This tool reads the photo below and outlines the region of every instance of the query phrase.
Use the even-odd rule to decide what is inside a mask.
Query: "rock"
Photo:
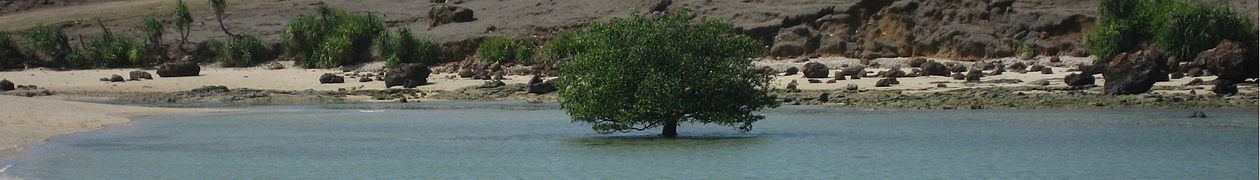
[[[1045,68],[1045,66],[1037,64],[1031,65],[1028,69],[1029,72],[1038,72]]]
[[[117,74],[113,74],[112,76],[111,74],[109,81],[112,82],[124,82],[125,80],[122,76]]]
[[[822,81],[817,79],[808,79],[807,82],[810,83],[822,83]]]
[[[371,78],[367,77],[363,77],[359,79],[359,82],[371,82],[374,80]]]
[[[1050,63],[1058,63],[1062,62],[1061,58],[1058,56],[1052,56],[1049,60]]]
[[[863,66],[850,66],[852,67],[847,67],[843,68],[840,72],[842,75],[849,76],[861,76],[865,74],[865,67]]]
[[[1187,71],[1187,75],[1191,77],[1200,77],[1205,75],[1205,71],[1199,68],[1192,68],[1188,70]]]
[[[325,73],[319,77],[319,81],[321,84],[340,83],[344,83],[344,78],[341,76],[329,73]]]
[[[1248,78],[1257,78],[1257,59],[1258,59],[1256,51],[1244,44],[1228,40],[1224,40],[1214,48],[1200,52],[1193,62],[1209,72],[1218,76],[1218,79],[1225,79],[1240,82]]]
[[[768,66],[761,66],[750,70],[755,74],[774,74],[775,72],[776,71],[772,68]]]
[[[501,87],[506,85],[507,84],[503,82],[498,80],[491,80],[486,82],[476,88],[494,88]]]
[[[967,72],[968,70],[968,68],[967,67],[960,64],[955,64],[957,63],[950,65],[949,70],[951,72],[958,73],[963,72]]]
[[[219,85],[221,86],[205,86],[189,90],[189,92],[194,93],[217,93],[228,92],[231,90],[225,86]]]
[[[832,79],[827,81],[824,83],[832,84],[830,83],[835,83],[838,81],[834,79]]]
[[[787,83],[786,89],[788,93],[798,93],[802,91],[798,89],[797,88],[798,84],[796,80],[792,80],[788,85]]]
[[[909,67],[922,67],[923,64],[928,62],[928,60],[926,58],[922,57],[917,57],[909,60],[907,63]]]
[[[14,83],[6,79],[2,79],[4,80],[0,80],[0,91],[9,91],[14,90],[16,89]]]
[[[855,91],[859,89],[859,86],[855,84],[847,84],[846,86],[846,90],[853,91]]]
[[[1104,72],[1107,66],[1103,65],[1088,65],[1080,64],[1082,65],[1078,65],[1078,69],[1080,70],[1082,74],[1087,74],[1091,75],[1100,74]]]
[[[780,30],[778,35],[775,36],[770,51],[771,55],[776,56],[783,57],[800,56],[811,53],[819,47],[820,36],[810,29],[807,24],[801,24],[796,26],[791,27]]]
[[[937,86],[939,88],[947,88],[948,86],[944,83],[938,83]]]
[[[928,62],[922,64],[922,69],[924,74],[934,76],[950,76],[951,73],[949,69],[944,65],[940,63],[932,61],[928,61]]]
[[[649,8],[650,11],[664,11],[668,10],[668,8],[673,2],[673,0],[661,0]]]
[[[147,72],[143,71],[132,71],[130,72],[129,73],[129,79],[132,80],[149,79],[153,79],[151,74]]]
[[[983,76],[983,72],[979,70],[970,70],[965,76],[965,80],[968,82],[979,82],[981,77]]]
[[[1168,78],[1168,73],[1164,70],[1165,63],[1163,63],[1164,58],[1156,51],[1152,49],[1120,54],[1116,56],[1107,64],[1106,69],[1103,73],[1105,79],[1104,83],[1104,93],[1110,95],[1115,95],[1138,94],[1148,92],[1155,82]]]
[[[526,91],[529,93],[540,94],[544,94],[556,91],[557,89],[554,83],[554,79],[545,81],[543,81],[541,76],[535,75],[529,82]]]
[[[1020,55],[1020,59],[1023,60],[1033,60],[1035,59],[1035,55],[1031,53],[1021,53]]]
[[[108,82],[111,80],[107,77],[103,77],[99,79],[99,81]]]
[[[896,80],[892,78],[883,78],[885,79],[881,79],[876,83],[875,87],[890,87]]]
[[[1234,95],[1238,93],[1237,83],[1230,81],[1232,80],[1221,79],[1217,79],[1215,85],[1212,89],[1213,92],[1218,95]]]
[[[811,62],[804,65],[801,70],[806,78],[827,78],[829,71],[828,67],[821,63],[815,62]]]
[[[284,69],[285,67],[285,66],[277,61],[271,61],[271,62],[263,66],[264,69],[269,70],[277,70]]]
[[[843,71],[835,71],[834,74],[834,80],[846,80],[845,77],[845,75],[841,72]]]
[[[1094,85],[1095,81],[1095,79],[1093,75],[1087,74],[1079,74],[1074,73],[1067,75],[1064,79],[1064,83],[1068,85],[1069,86],[1075,86]]]
[[[1170,78],[1173,79],[1180,79],[1185,77],[1185,74],[1180,72],[1172,72],[1174,73],[1170,73]]]
[[[431,8],[428,14],[428,18],[432,21],[429,27],[435,27],[443,24],[447,24],[457,22],[466,22],[475,21],[474,12],[470,9],[462,7],[447,5],[436,5]]]
[[[898,68],[894,68],[887,71],[882,72],[877,76],[881,77],[890,78],[902,77],[906,77],[907,73],[906,73]]]
[[[1054,73],[1051,67],[1044,67],[1040,70],[1041,74],[1054,74]]]
[[[1190,117],[1191,118],[1206,118],[1206,116],[1204,112],[1197,110],[1195,110]]]
[[[156,72],[159,76],[164,77],[175,77],[198,76],[201,69],[199,65],[194,62],[188,61],[178,61],[176,62],[171,62],[165,63],[159,66]]]
[[[861,78],[862,76],[858,74],[853,74],[852,76],[851,74],[849,79],[856,80],[862,79]]]
[[[1016,72],[1024,72],[1025,69],[1028,68],[1024,63],[1020,62],[1015,62],[1005,68],[1008,70]]]
[[[1195,78],[1186,84],[1184,85],[1189,86],[1194,86],[1205,85],[1206,83],[1200,78]]]
[[[1005,72],[1004,68],[996,68],[990,73],[988,74],[991,76],[996,76],[1001,75]]]
[[[784,76],[789,76],[797,74],[800,70],[799,68],[795,67],[790,67],[784,71]]]
[[[1035,80],[1030,83],[1031,85],[1044,86],[1049,85],[1049,81],[1045,80]]]
[[[412,63],[408,64],[403,64],[386,70],[383,78],[387,88],[395,86],[401,86],[405,88],[413,88],[419,86],[428,84],[427,79],[432,72],[429,68],[422,64],[416,63]]]
[[[818,97],[818,101],[822,102],[826,102],[829,101],[830,95],[830,94],[826,92],[822,92]]]
[[[966,78],[966,76],[964,74],[960,73],[954,73],[952,76],[953,79],[956,80],[965,80]]]

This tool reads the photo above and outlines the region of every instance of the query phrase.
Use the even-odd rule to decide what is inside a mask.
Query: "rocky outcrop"
[[[820,37],[809,28],[809,26],[802,24],[781,30],[779,34],[775,36],[774,44],[771,47],[771,55],[778,56],[800,56],[814,52],[818,47]]]
[[[15,90],[15,84],[10,81],[6,79],[2,79],[4,80],[0,80],[0,91],[8,91]]]
[[[924,74],[934,76],[950,76],[950,72],[948,68],[944,65],[940,63],[933,61],[929,61],[927,62],[922,64],[922,69]]]
[[[801,70],[806,78],[824,78],[828,77],[829,69],[828,67],[821,63],[815,62],[811,62],[802,66]]]
[[[434,5],[430,10],[427,17],[431,20],[430,27],[435,27],[443,24],[447,24],[457,22],[466,22],[475,21],[474,12],[470,9],[462,7],[457,6],[445,5]]]
[[[548,80],[544,81],[541,76],[536,75],[531,78],[526,89],[527,93],[540,94],[545,94],[557,91],[557,88],[554,83],[555,79]]]
[[[1093,85],[1095,84],[1095,80],[1093,75],[1089,74],[1079,74],[1074,73],[1067,75],[1064,79],[1064,83],[1068,85],[1069,86],[1076,86]]]
[[[1165,69],[1164,57],[1157,51],[1152,49],[1127,53],[1123,53],[1114,57],[1107,65],[1103,75],[1105,79],[1104,83],[1104,93],[1110,95],[1115,95],[1138,94],[1148,92],[1155,82],[1168,79],[1168,74]]]
[[[344,77],[337,75],[336,75],[329,73],[326,73],[322,75],[318,79],[321,84],[344,83]]]
[[[130,72],[129,73],[129,80],[134,80],[149,79],[153,79],[151,74],[147,72],[143,71],[132,71]]]
[[[1257,78],[1257,59],[1260,59],[1257,55],[1256,50],[1241,43],[1228,40],[1224,40],[1217,47],[1199,53],[1195,59],[1193,64],[1203,68],[1209,72],[1218,76],[1218,79],[1225,79],[1240,82],[1245,79],[1250,78]]]
[[[387,89],[396,86],[401,86],[407,88],[413,88],[419,86],[428,84],[427,79],[431,73],[431,70],[427,67],[421,64],[411,63],[413,64],[404,64],[386,70],[384,79]]]
[[[165,63],[159,66],[157,70],[157,74],[162,77],[177,77],[194,76],[198,76],[200,72],[201,68],[195,62],[187,61],[179,61],[175,62],[171,62]]]

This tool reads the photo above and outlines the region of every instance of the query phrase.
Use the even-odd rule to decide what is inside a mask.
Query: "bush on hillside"
[[[1200,4],[1196,4],[1169,14],[1166,22],[1167,26],[1160,29],[1156,37],[1163,51],[1183,61],[1193,60],[1198,53],[1215,47],[1223,40],[1232,40],[1251,45],[1255,45],[1254,25],[1247,16],[1233,11],[1225,7],[1217,7]]]
[[[573,56],[586,50],[586,48],[581,46],[579,42],[583,35],[582,31],[565,31],[554,37],[537,51],[536,55],[531,63],[548,63],[558,61],[558,60]]]
[[[4,69],[13,68],[27,60],[27,57],[25,53],[21,51],[21,47],[10,37],[10,33],[6,31],[0,31],[0,69]]]
[[[145,58],[150,48],[145,44],[133,38],[116,35],[107,31],[99,34],[88,40],[80,47],[84,60],[77,62],[71,62],[75,67],[84,68],[110,68],[123,67],[142,64],[145,64]]]
[[[493,62],[525,62],[534,57],[534,51],[536,48],[531,40],[519,40],[507,37],[492,37],[484,40],[480,43],[476,51],[481,60]]]
[[[24,34],[25,39],[28,46],[26,54],[40,62],[34,63],[50,67],[63,67],[67,65],[70,59],[78,59],[82,57],[70,46],[68,37],[60,27],[40,26]]]
[[[366,62],[371,60],[371,48],[379,35],[386,30],[382,22],[376,15],[349,15],[351,14],[322,5],[318,9],[318,15],[300,15],[291,20],[288,26],[284,29],[283,38],[286,56],[296,58],[296,65],[307,68],[330,68],[346,64]]]
[[[259,39],[253,36],[243,36],[240,38],[232,38],[226,41],[214,40],[210,41],[210,49],[214,52],[215,60],[225,67],[244,67],[253,65],[265,61],[268,56],[269,52]]]
[[[144,19],[139,29],[142,31],[143,35],[147,42],[151,47],[160,47],[161,45],[162,36],[165,32],[164,28],[164,24],[159,20],[153,17],[149,17]]]
[[[437,63],[437,46],[432,40],[425,38],[418,38],[414,36],[406,26],[397,29],[397,36],[392,36],[388,33],[382,33],[378,42],[378,57],[386,61],[386,65],[391,67],[399,64],[410,63],[419,63],[427,65],[433,65]]]
[[[1102,15],[1094,29],[1087,33],[1084,40],[1090,47],[1097,61],[1105,61],[1120,53],[1134,50],[1145,44],[1152,44],[1175,56],[1180,60],[1190,60],[1198,52],[1212,48],[1222,40],[1227,39],[1244,42],[1254,42],[1253,25],[1247,17],[1232,11],[1225,7],[1215,7],[1199,3],[1191,3],[1184,0],[1165,0],[1156,2],[1151,0],[1100,0],[1098,8]]]

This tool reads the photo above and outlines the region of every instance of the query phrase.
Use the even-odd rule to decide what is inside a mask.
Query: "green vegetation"
[[[148,53],[149,47],[145,44],[133,38],[116,35],[107,30],[86,41],[80,48],[84,58],[79,62],[73,62],[75,67],[88,68],[111,68],[128,66],[142,64],[146,63],[144,58]]]
[[[177,28],[180,34],[180,41],[178,45],[178,49],[182,52],[187,53],[189,52],[183,47],[187,42],[187,38],[190,32],[190,28],[193,21],[192,17],[186,4],[181,0],[177,0],[177,4],[174,12],[175,18],[174,16],[173,23]]]
[[[698,24],[691,23],[686,9],[680,9],[659,20],[640,16],[615,21],[609,24],[591,23],[575,46],[587,48],[561,66],[558,84],[560,105],[578,122],[591,123],[594,130],[601,133],[639,131],[663,126],[662,136],[673,137],[677,135],[676,127],[683,122],[720,124],[746,131],[752,129],[752,123],[765,118],[751,113],[766,107],[778,107],[778,102],[768,93],[771,89],[771,74],[752,72],[750,58],[766,55],[767,50],[760,42],[743,35],[735,34],[733,24],[709,21]]]
[[[227,5],[226,4],[226,0],[209,0],[212,7],[214,13],[221,29],[224,33],[230,36],[238,36],[229,32],[226,26],[223,22],[225,18],[226,14],[225,13]]]
[[[209,42],[211,51],[215,53],[215,61],[220,63],[223,67],[244,67],[253,65],[267,60],[269,51],[258,38],[251,36],[243,36],[239,38],[231,38],[226,41],[213,40]]]
[[[65,67],[71,59],[81,59],[82,57],[73,49],[69,43],[69,38],[60,27],[44,26],[40,26],[24,34],[25,39],[28,46],[26,54],[39,61],[33,64],[43,65],[47,67]]]
[[[535,47],[532,40],[519,40],[507,37],[491,37],[482,41],[479,45],[476,51],[481,60],[495,62],[522,62],[527,61],[535,55],[533,55]]]
[[[25,53],[21,51],[19,44],[10,37],[10,33],[6,31],[0,31],[0,69],[4,69],[13,68],[27,60],[27,57]]]
[[[549,63],[558,61],[562,59],[570,57],[585,51],[586,48],[580,46],[580,42],[583,35],[583,31],[565,31],[554,37],[547,43],[538,49],[536,56],[533,59],[533,63]]]
[[[433,65],[437,63],[437,46],[432,40],[425,38],[423,39],[415,37],[406,26],[397,28],[397,37],[392,36],[388,33],[382,33],[378,42],[378,57],[385,60],[387,66],[392,66],[404,63],[419,63],[427,65]]]
[[[141,30],[144,36],[148,43],[152,47],[161,47],[162,36],[165,32],[164,28],[164,24],[159,20],[155,18],[150,17],[144,19],[139,29]]]
[[[1094,29],[1086,34],[1084,41],[1089,44],[1093,54],[1097,57],[1096,61],[1105,61],[1120,53],[1133,50],[1144,44],[1151,43],[1180,60],[1189,60],[1202,51],[1213,48],[1222,40],[1228,39],[1254,44],[1256,37],[1251,33],[1254,31],[1252,22],[1245,16],[1230,10],[1226,7],[1216,7],[1198,3],[1191,3],[1184,0],[1165,0],[1156,2],[1151,0],[1100,0],[1098,7],[1103,15]]]
[[[378,36],[386,31],[382,21],[376,15],[351,15],[345,12],[321,5],[316,16],[301,15],[291,20],[288,26],[284,29],[283,36],[286,56],[295,57],[297,66],[308,68],[330,68],[345,64],[364,62],[371,60],[371,48]]]

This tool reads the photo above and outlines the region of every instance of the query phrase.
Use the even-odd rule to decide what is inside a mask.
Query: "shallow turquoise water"
[[[142,117],[139,123],[97,131],[57,136],[30,149],[30,154],[0,162],[0,167],[9,166],[0,177],[30,179],[1257,179],[1257,111],[1253,109],[1208,110],[1209,119],[1184,119],[1190,110],[1146,109],[1122,110],[962,110],[944,111],[829,109],[809,107],[786,107],[764,112],[769,118],[755,124],[754,130],[743,134],[729,127],[684,124],[680,129],[683,139],[657,139],[654,132],[603,135],[593,133],[586,124],[570,123],[567,114],[549,105],[502,103],[443,103],[431,104],[326,105],[254,107],[263,110],[283,110],[277,112],[210,114]]]

